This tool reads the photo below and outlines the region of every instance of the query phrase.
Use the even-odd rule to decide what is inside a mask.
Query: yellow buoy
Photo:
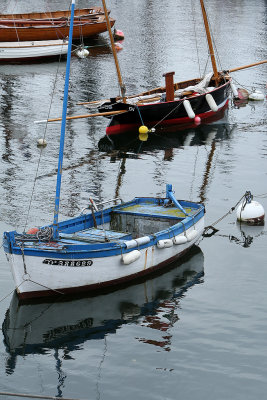
[[[148,137],[148,131],[149,131],[147,127],[143,125],[139,127],[139,140],[142,141],[147,141]]]
[[[148,133],[139,133],[139,140],[142,141],[147,141],[148,139]]]
[[[147,127],[143,125],[139,127],[139,132],[140,134],[144,134],[148,133],[148,127]]]

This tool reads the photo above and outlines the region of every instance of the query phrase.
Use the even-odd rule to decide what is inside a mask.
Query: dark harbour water
[[[0,254],[0,392],[11,392],[82,399],[213,400],[252,400],[265,398],[267,387],[267,310],[267,282],[266,226],[250,227],[237,224],[235,210],[216,225],[219,230],[214,236],[202,240],[187,257],[164,274],[117,291],[92,298],[85,297],[48,303],[18,305],[11,274],[2,248]],[[228,114],[217,124],[182,133],[173,131],[163,134],[159,131],[144,144],[131,137],[128,143],[105,143],[105,119],[84,119],[68,122],[62,186],[61,218],[78,214],[91,197],[99,201],[119,196],[126,200],[138,195],[158,195],[164,192],[166,183],[173,183],[178,198],[203,201],[206,207],[206,225],[210,225],[226,214],[248,189],[267,211],[267,133],[266,102],[267,64],[231,74],[239,87],[260,89],[265,95],[265,102],[253,102],[237,107],[231,103]],[[44,134],[45,126],[33,122],[47,117],[54,85],[51,117],[61,116],[65,66],[54,62],[28,65],[0,65],[0,231],[17,228],[40,226],[52,220],[60,125],[50,124],[46,132],[47,147],[43,150],[30,211],[27,217],[40,151],[35,142]],[[106,2],[116,20],[116,27],[125,33],[123,50],[118,53],[122,74],[129,93],[163,85],[163,72],[174,71],[177,82],[199,76],[193,19],[196,27],[199,57],[202,73],[207,59],[207,49],[197,1],[114,0]],[[205,0],[223,70],[266,59],[267,5],[266,0]],[[69,114],[82,114],[88,112],[77,102],[104,98],[118,94],[115,69],[106,34],[88,44],[98,46],[90,50],[90,56],[84,60],[73,57],[70,84]],[[13,12],[37,10],[36,2],[1,1],[0,12]],[[61,1],[38,1],[38,9],[62,9],[68,6]],[[81,7],[100,3],[86,0],[78,2]]]

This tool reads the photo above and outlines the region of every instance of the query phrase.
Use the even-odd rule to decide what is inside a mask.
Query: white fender
[[[218,111],[218,107],[214,99],[210,93],[207,93],[205,97],[208,104],[210,108],[213,112],[217,112]]]
[[[146,244],[150,242],[150,238],[149,236],[145,236],[136,239],[128,240],[130,241],[125,241],[124,244],[126,245],[127,249],[136,247],[140,245]]]
[[[141,255],[141,252],[138,250],[134,250],[126,254],[123,254],[121,260],[124,265],[128,265],[133,262],[139,259]]]
[[[185,235],[187,235],[187,238],[188,242],[192,241],[193,240],[197,237],[198,233],[198,231],[194,229],[195,230],[193,230]]]
[[[193,110],[189,101],[190,100],[184,100],[183,103],[185,109],[189,118],[193,119],[195,118],[195,114]]]
[[[134,240],[125,241],[124,244],[126,245],[127,249],[128,249],[132,248],[137,247],[137,243],[136,240],[132,239]]]
[[[173,240],[173,243],[176,245],[183,244],[187,242],[187,237],[184,235],[177,235],[179,236],[175,236]]]
[[[239,96],[239,95],[236,87],[232,81],[230,81],[230,85],[234,98],[237,98],[238,100]]]
[[[143,236],[145,237],[141,237],[134,240],[136,241],[138,245],[141,245],[146,244],[150,242],[150,237],[148,236]]]
[[[173,246],[173,242],[172,239],[162,239],[164,240],[160,240],[157,242],[157,246],[159,249],[171,247]]]

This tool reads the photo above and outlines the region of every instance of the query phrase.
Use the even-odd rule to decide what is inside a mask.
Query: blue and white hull
[[[204,221],[202,218],[195,226],[190,228],[186,233],[193,233],[194,229],[197,232],[192,241],[187,241],[183,244],[174,244],[174,239],[167,239],[167,247],[158,248],[157,244],[153,243],[147,247],[141,248],[137,246],[128,253],[107,256],[100,250],[95,258],[91,252],[82,253],[76,258],[65,257],[58,258],[58,254],[54,254],[50,252],[48,256],[35,256],[15,254],[9,254],[8,256],[15,284],[19,297],[23,298],[44,296],[58,293],[65,293],[96,290],[104,287],[111,286],[126,282],[145,275],[165,266],[183,255],[198,241],[202,234],[204,227]],[[124,264],[124,256],[128,254],[129,264]]]
[[[167,199],[137,198],[132,201],[102,211],[86,214],[68,221],[59,223],[59,240],[38,237],[38,232],[42,232],[43,228],[35,234],[19,234],[15,232],[4,232],[4,246],[11,268],[17,292],[20,298],[43,297],[63,293],[92,292],[107,287],[118,285],[146,275],[164,267],[184,254],[200,239],[204,229],[204,206],[198,203],[186,202],[181,202],[182,208],[186,214]]]

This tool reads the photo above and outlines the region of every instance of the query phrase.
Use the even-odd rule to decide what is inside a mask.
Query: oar
[[[247,65],[245,65],[240,67],[234,68],[229,70],[229,72],[233,72],[243,69],[248,68],[259,65],[265,63],[267,63],[267,60],[263,60],[263,61],[258,62]]]
[[[120,111],[115,111],[99,113],[89,114],[72,116],[66,117],[67,120],[83,118],[86,118],[100,116],[109,116],[113,115],[120,114],[127,112],[127,110],[118,110]],[[34,123],[38,123],[55,122],[60,121],[63,119],[61,118],[53,118],[49,119],[42,120],[36,121],[34,121]]]
[[[119,111],[115,111],[99,113],[80,115],[67,117],[66,119],[68,120],[72,119],[85,118],[100,116],[109,116],[124,113],[128,111],[122,110]],[[263,60],[258,62],[238,67],[228,70],[229,72],[233,72],[252,67],[266,63],[267,63],[267,60]],[[49,119],[45,120],[35,121],[35,123],[41,123],[52,122],[61,121],[61,118],[52,118],[54,119]],[[98,100],[96,101],[78,103],[78,105],[93,104],[95,104],[100,103],[106,101],[110,101],[108,100]],[[135,97],[133,96],[128,96],[131,97]]]
[[[81,105],[92,104],[96,104],[104,102],[108,102],[111,100],[109,99],[102,99],[104,100],[99,100],[87,102],[83,102],[77,103],[77,105]]]

